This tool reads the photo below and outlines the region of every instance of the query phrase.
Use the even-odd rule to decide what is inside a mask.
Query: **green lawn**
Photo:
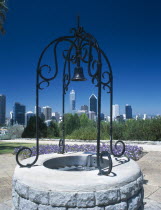
[[[27,147],[31,147],[35,146],[35,144],[27,143],[13,143],[9,142],[11,143],[5,142],[0,142],[0,155],[3,154],[13,153],[14,149],[14,148],[18,147],[27,146]]]

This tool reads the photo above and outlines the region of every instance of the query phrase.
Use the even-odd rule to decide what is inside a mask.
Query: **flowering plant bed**
[[[72,145],[66,144],[65,148],[65,152],[92,152],[96,153],[97,147],[96,145],[92,144],[82,144],[80,145],[76,144]],[[128,158],[130,158],[136,161],[140,159],[143,155],[143,148],[135,145],[126,145],[125,150],[124,156],[125,156]],[[40,155],[43,154],[58,153],[60,149],[58,145],[54,144],[50,144],[52,145],[40,145],[39,148],[39,153]],[[103,151],[107,151],[111,154],[110,150],[110,146],[107,144],[102,143],[100,146],[100,152]],[[122,149],[121,145],[116,146],[118,147],[113,146],[113,150],[115,154],[117,154],[121,153]],[[24,159],[29,157],[29,150],[24,150],[23,155],[22,153],[22,158],[24,158]],[[32,151],[32,155],[30,156],[35,156],[36,154],[36,148],[35,146],[31,148]],[[15,154],[18,152],[20,148],[15,148],[14,153]]]

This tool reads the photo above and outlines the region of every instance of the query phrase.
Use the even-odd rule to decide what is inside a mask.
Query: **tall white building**
[[[144,114],[143,116],[143,120],[144,120],[148,119],[147,114]]]
[[[113,120],[115,120],[119,115],[120,117],[120,108],[118,104],[114,104],[116,105],[113,105]]]
[[[46,107],[43,107],[43,113],[45,118],[45,122],[47,120],[50,120],[52,116],[52,108],[48,106],[44,106]]]
[[[135,119],[137,120],[140,119],[140,115],[136,115]]]
[[[76,109],[76,97],[75,92],[76,91],[72,90],[70,92],[70,112],[72,112],[73,113]]]

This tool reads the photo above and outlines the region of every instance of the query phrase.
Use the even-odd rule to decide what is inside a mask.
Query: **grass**
[[[16,143],[12,142],[14,143],[9,142],[11,143],[5,142],[0,142],[0,155],[3,154],[12,154],[13,153],[15,148],[24,146],[31,147],[35,146],[35,144],[27,143]]]

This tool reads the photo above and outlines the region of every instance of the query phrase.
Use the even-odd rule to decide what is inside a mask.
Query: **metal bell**
[[[74,75],[72,79],[70,80],[73,81],[86,81],[87,80],[84,76],[83,72],[83,68],[79,66],[78,66],[76,67],[75,67],[74,71]]]

